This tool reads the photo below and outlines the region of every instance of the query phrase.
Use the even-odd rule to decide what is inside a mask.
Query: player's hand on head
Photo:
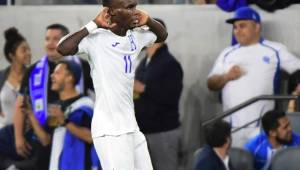
[[[109,13],[108,14],[109,8],[105,7],[104,7],[96,17],[93,21],[96,23],[99,28],[110,29],[116,26],[118,24],[114,23],[111,23],[111,17]]]
[[[134,23],[137,27],[141,26],[146,25],[149,19],[150,19],[149,14],[145,11],[137,9],[136,8],[134,15]]]

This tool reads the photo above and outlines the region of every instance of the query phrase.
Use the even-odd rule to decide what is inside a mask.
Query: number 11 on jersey
[[[125,73],[131,73],[132,71],[132,63],[131,56],[130,55],[126,55],[124,56],[125,66]]]

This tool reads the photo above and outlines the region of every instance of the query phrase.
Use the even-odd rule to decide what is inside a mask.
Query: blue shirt
[[[262,133],[257,136],[249,141],[245,146],[246,151],[247,150],[253,155],[254,159],[254,166],[256,170],[270,170],[271,159],[272,157],[278,150],[272,148],[272,146],[269,142],[268,137],[265,133]],[[294,146],[300,146],[300,136],[294,133],[292,135],[292,140],[289,145],[284,145],[283,148]]]

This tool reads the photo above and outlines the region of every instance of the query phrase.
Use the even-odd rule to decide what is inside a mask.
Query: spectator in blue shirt
[[[289,120],[285,113],[286,112],[273,110],[267,112],[262,118],[262,124],[264,132],[249,141],[245,146],[246,149],[251,152],[254,158],[255,166],[254,164],[256,170],[270,170],[271,158],[278,150],[293,146],[300,146],[300,136],[292,132],[291,125]]]

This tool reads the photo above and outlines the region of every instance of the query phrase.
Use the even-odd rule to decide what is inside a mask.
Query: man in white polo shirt
[[[163,42],[167,37],[167,33],[164,27],[159,23],[151,18],[146,12],[136,9],[137,4],[137,0],[103,0],[104,7],[96,18],[90,22],[82,29],[62,39],[57,49],[62,54],[74,54],[78,52],[83,52],[88,54],[96,96],[96,98],[91,130],[94,144],[104,170],[153,170],[147,147],[146,141],[144,136],[139,130],[135,117],[133,103],[133,87],[135,71],[135,62],[138,55],[144,46],[148,46],[156,42]],[[147,29],[140,26],[147,26]]]
[[[228,23],[233,24],[234,30],[234,35],[238,42],[236,45],[226,48],[218,57],[208,77],[207,85],[210,90],[217,91],[222,91],[223,111],[227,110],[251,98],[261,95],[268,95],[278,93],[280,80],[279,73],[280,69],[285,69],[288,73],[292,73],[298,69],[300,69],[300,60],[288,51],[285,46],[279,43],[265,40],[261,37],[261,26],[259,13],[249,7],[243,7],[236,10],[234,17],[225,21]],[[259,101],[235,113],[231,116],[229,118],[233,128],[239,127],[262,116],[262,114],[274,108],[274,102],[270,101]],[[258,123],[254,123],[246,128],[233,134],[233,146],[243,146],[248,139],[259,132]]]

